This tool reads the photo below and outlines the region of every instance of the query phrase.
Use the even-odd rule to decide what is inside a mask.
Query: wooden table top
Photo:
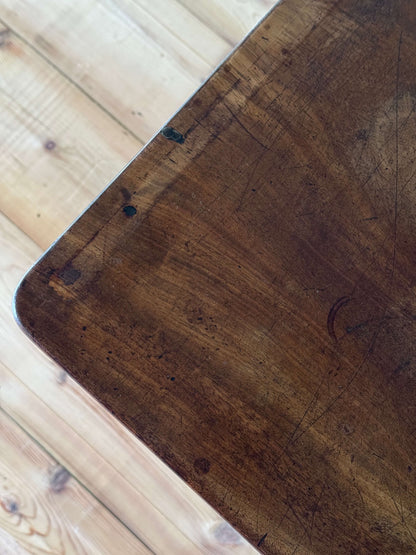
[[[16,296],[16,315],[31,337],[264,553],[414,553],[416,549],[416,340],[416,264],[414,240],[416,233],[416,7],[408,0],[285,1],[281,2],[170,122],[39,261],[22,282]]]

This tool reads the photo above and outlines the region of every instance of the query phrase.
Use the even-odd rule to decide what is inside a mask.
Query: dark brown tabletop
[[[16,311],[21,323],[32,338],[264,553],[416,553],[416,545],[416,75],[416,4],[410,0],[288,0],[281,2],[182,109],[29,272],[16,294]]]

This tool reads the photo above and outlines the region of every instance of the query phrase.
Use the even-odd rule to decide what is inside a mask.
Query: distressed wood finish
[[[414,188],[415,184],[416,11],[411,1],[315,1],[287,0],[282,2],[169,124],[175,131],[160,133],[22,281],[16,300],[17,315],[28,333],[129,428],[265,553],[411,553],[416,549],[415,486],[415,331],[416,311],[413,239],[415,232]]]
[[[235,554],[249,555],[253,550],[214,510],[179,479],[155,456],[59,367],[47,358],[28,338],[24,337],[13,320],[11,309],[11,299],[25,268],[40,255],[41,250],[0,213],[0,354],[0,407],[23,429],[40,444],[91,493],[90,502],[97,498],[106,510],[125,526],[128,533],[142,539],[152,552],[195,555],[201,553]],[[5,478],[14,474],[16,453],[10,454],[11,444],[2,443],[0,451],[1,476]],[[110,552],[118,554],[117,535],[108,536],[105,547]],[[86,514],[94,510],[92,504],[79,504],[78,511]],[[9,543],[0,534],[0,551],[2,555]],[[0,530],[2,517],[11,518],[0,504]],[[69,516],[64,525],[69,527],[77,525]],[[90,539],[84,534],[83,543],[90,544]],[[16,445],[21,445],[24,451],[24,444],[16,439]],[[27,488],[31,491],[31,481],[27,480]],[[18,528],[11,528],[9,532],[18,532]],[[20,542],[22,538],[15,534],[15,538]],[[28,469],[26,476],[32,475]],[[104,514],[103,521],[109,518]]]
[[[186,9],[174,0],[102,0],[98,2],[15,0],[3,0],[0,7],[0,145],[0,276],[0,406],[57,460],[118,519],[156,553],[253,553],[253,549],[221,519],[217,513],[134,437],[77,383],[72,380],[24,337],[13,321],[11,309],[13,293],[22,275],[43,252],[29,238],[45,249],[79,214],[142,146],[137,134],[148,140],[170,113],[181,105],[187,97],[227,54],[232,47]],[[272,0],[228,0],[227,5],[251,7],[245,11],[244,25],[233,39],[238,41],[257,21],[247,16],[261,17]],[[20,553],[21,540],[16,527],[11,529],[14,538],[0,530],[0,554]],[[7,443],[1,451],[2,476],[14,476],[12,445]],[[106,549],[118,554],[121,548],[116,533],[106,536]],[[87,514],[94,509],[91,503],[79,504],[79,512]],[[157,60],[171,60],[169,73]],[[152,89],[161,87],[164,79],[163,95],[152,95]],[[177,92],[174,106],[170,84],[174,80]],[[28,461],[32,468],[25,476],[37,476],[37,468]],[[29,479],[21,489],[32,493],[32,484]],[[72,528],[71,516],[58,526]],[[83,544],[92,545],[88,534],[83,534]],[[117,73],[117,86],[113,89],[115,81],[107,77]],[[105,60],[105,76],[102,72],[99,60]],[[153,87],[141,87],[142,82],[153,83]],[[234,22],[222,20],[225,28]],[[137,91],[126,96],[126,90]],[[149,49],[153,63],[149,65]]]

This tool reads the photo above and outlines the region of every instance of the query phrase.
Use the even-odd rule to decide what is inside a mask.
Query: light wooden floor
[[[44,554],[138,554],[255,553],[217,514],[59,368],[34,347],[13,322],[12,295],[23,273],[87,206],[188,97],[273,4],[273,0],[0,0],[0,419],[0,555],[25,553]]]

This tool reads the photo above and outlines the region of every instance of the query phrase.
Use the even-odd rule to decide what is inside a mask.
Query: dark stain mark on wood
[[[15,498],[7,498],[2,502],[0,502],[6,512],[13,514],[14,514],[18,513],[19,509],[19,505]]]
[[[55,275],[56,273],[56,269],[54,268],[47,268],[45,272],[45,277],[43,282],[46,283],[48,283],[51,277]]]
[[[288,68],[292,65],[292,59],[290,51],[286,50],[288,49],[283,48],[282,51],[285,57],[283,61],[283,65]]]
[[[335,319],[338,312],[341,308],[350,302],[350,296],[343,296],[336,301],[332,306],[328,314],[327,323],[327,328],[329,336],[335,341],[338,341],[335,333]]]
[[[56,493],[63,491],[67,483],[70,478],[70,474],[67,469],[60,465],[57,465],[49,469],[49,485],[52,491]]]
[[[127,188],[123,187],[120,190],[123,196],[124,201],[126,202],[130,201],[131,197],[131,193],[130,192]]]
[[[137,214],[137,209],[133,206],[129,205],[123,208],[123,211],[127,217],[132,217]]]
[[[364,321],[366,322],[363,322],[353,326],[348,326],[346,329],[346,333],[349,334],[353,333],[355,331],[364,327],[368,324],[368,321]]]
[[[211,464],[209,460],[205,458],[199,458],[194,461],[194,467],[198,474],[206,474],[209,472]]]
[[[367,141],[369,137],[369,134],[367,130],[365,129],[361,129],[357,132],[356,137],[356,139],[360,141]]]
[[[185,138],[182,134],[171,127],[166,127],[162,129],[161,133],[164,137],[177,143],[182,144],[185,142]]]
[[[411,363],[411,360],[405,360],[400,363],[394,371],[394,375],[398,375],[402,373],[406,368],[408,368]]]
[[[58,273],[58,277],[63,281],[65,285],[73,285],[81,276],[81,272],[70,265],[69,265],[65,267]]]
[[[339,425],[339,428],[342,433],[346,435],[350,435],[354,433],[354,428],[345,423]]]
[[[56,148],[56,144],[55,141],[51,140],[47,140],[44,145],[44,148],[49,151],[51,151],[55,149]]]
[[[265,533],[261,538],[257,544],[258,547],[260,547],[265,541],[267,537],[268,533]]]

